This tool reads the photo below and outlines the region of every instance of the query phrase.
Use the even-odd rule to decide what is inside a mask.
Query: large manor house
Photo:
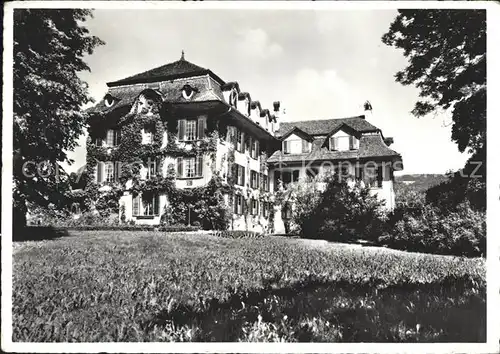
[[[102,100],[89,110],[89,137],[87,145],[87,163],[99,194],[113,193],[113,189],[120,189],[120,217],[122,221],[149,224],[160,224],[162,214],[174,201],[170,200],[168,191],[153,188],[169,177],[175,189],[190,189],[207,186],[215,177],[224,187],[223,198],[232,212],[230,229],[280,232],[289,210],[273,203],[273,193],[286,190],[290,183],[305,181],[320,181],[322,176],[332,172],[368,186],[375,195],[384,200],[386,209],[393,209],[395,202],[393,171],[402,169],[402,157],[390,148],[393,138],[384,137],[381,130],[365,119],[365,115],[351,117],[311,120],[307,117],[300,121],[282,121],[280,102],[274,102],[272,107],[262,107],[259,101],[236,82],[226,82],[212,71],[186,61],[183,53],[180,60],[116,81],[107,83],[108,91]],[[141,151],[142,163],[123,167],[124,161],[136,151]]]

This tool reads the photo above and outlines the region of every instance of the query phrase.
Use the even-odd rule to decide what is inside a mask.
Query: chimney
[[[364,117],[365,119],[370,118],[370,120],[373,116],[373,109],[371,104],[368,100],[363,104],[364,112]]]
[[[280,101],[275,101],[273,102],[274,114],[276,121],[273,125],[272,133],[274,134],[279,130],[280,124]]]

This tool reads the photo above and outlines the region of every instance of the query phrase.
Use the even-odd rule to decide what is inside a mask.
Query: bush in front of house
[[[386,231],[378,240],[380,244],[393,248],[409,251],[444,254],[472,257],[477,256],[486,256],[486,224],[485,213],[472,208],[468,201],[458,204],[456,210],[444,212],[435,206],[428,204],[419,209],[413,209],[397,208],[389,217],[386,224]]]
[[[234,238],[232,239],[241,238],[263,238],[264,234],[255,231],[235,230],[224,230],[220,231],[214,231],[213,234],[215,236],[225,238]]]
[[[341,180],[335,175],[327,179],[324,192],[312,196],[305,194],[295,196],[298,207],[294,216],[294,223],[298,226],[301,237],[322,239],[333,241],[349,242],[361,239],[371,240],[377,237],[383,225],[383,216],[382,207],[384,202],[378,200],[376,196],[371,195],[369,189],[358,184],[350,186],[345,180]]]

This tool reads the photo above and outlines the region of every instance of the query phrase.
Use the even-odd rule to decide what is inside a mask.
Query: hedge
[[[59,230],[66,230],[89,231],[150,231],[173,232],[190,232],[199,231],[201,227],[195,226],[175,225],[169,226],[147,225],[83,225],[79,226],[70,226],[54,227],[54,229]],[[48,228],[45,226],[30,226],[27,228],[34,230],[38,228],[43,229]]]

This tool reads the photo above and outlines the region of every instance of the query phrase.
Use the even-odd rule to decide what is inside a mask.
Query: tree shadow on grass
[[[198,328],[194,341],[237,341],[245,336],[243,328],[247,331],[260,318],[265,323],[272,323],[279,337],[302,342],[484,342],[486,338],[486,309],[484,288],[477,289],[477,284],[467,278],[461,279],[451,278],[437,284],[406,284],[381,288],[381,284],[371,283],[327,282],[312,279],[281,288],[275,288],[269,284],[262,290],[235,294],[221,302],[215,299],[202,306],[191,306],[181,305],[173,309],[161,311],[144,320],[140,326],[147,332],[170,323]]]
[[[64,229],[59,229],[49,226],[31,226],[21,227],[14,225],[13,230],[13,241],[17,242],[30,241],[53,240],[62,237],[69,236],[68,230]]]

